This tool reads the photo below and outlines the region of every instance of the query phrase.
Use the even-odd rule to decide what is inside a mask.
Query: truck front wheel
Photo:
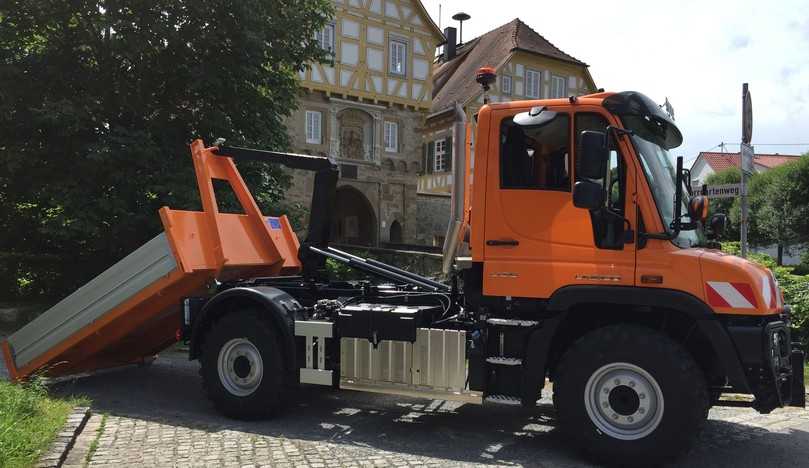
[[[632,325],[614,325],[593,331],[581,338],[569,348],[559,363],[554,384],[554,400],[561,428],[568,436],[606,463],[626,465],[648,465],[672,459],[686,450],[701,428],[708,408],[708,391],[703,373],[685,349],[667,336],[654,330]]]
[[[282,407],[286,386],[282,352],[279,347],[280,341],[274,328],[260,317],[258,311],[248,310],[231,313],[216,321],[206,335],[203,343],[200,372],[205,392],[218,411],[229,417],[240,419],[256,419],[270,417]]]

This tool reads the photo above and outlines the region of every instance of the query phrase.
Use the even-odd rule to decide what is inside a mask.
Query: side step
[[[519,406],[522,404],[521,399],[513,396],[507,395],[497,394],[488,395],[484,400],[485,403],[499,404],[504,405],[515,406]]]
[[[490,364],[508,366],[522,366],[522,359],[518,358],[504,357],[500,357],[496,356],[494,357],[490,357],[486,358],[486,362]]]
[[[490,318],[485,321],[489,324],[495,326],[501,326],[524,327],[533,327],[539,324],[539,321],[527,320],[510,319],[496,318]]]

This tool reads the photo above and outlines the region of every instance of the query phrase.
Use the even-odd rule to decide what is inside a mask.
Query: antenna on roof
[[[462,12],[460,12],[452,16],[452,19],[459,21],[460,24],[459,45],[463,44],[463,22],[470,19],[471,17],[470,15]]]

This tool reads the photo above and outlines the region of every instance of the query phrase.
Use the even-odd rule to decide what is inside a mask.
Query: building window
[[[502,76],[501,79],[501,90],[502,94],[507,95],[511,95],[512,93],[512,78],[509,76]]]
[[[398,152],[398,123],[396,122],[384,121],[384,144],[386,152]]]
[[[335,32],[335,24],[327,24],[324,28],[320,30],[315,33],[315,38],[319,43],[321,48],[329,53],[333,54],[335,50],[334,44]]]
[[[551,98],[563,98],[567,96],[567,81],[564,77],[556,76],[555,75],[551,77]]]
[[[435,141],[434,158],[434,172],[445,172],[447,169],[447,160],[446,143],[446,139],[444,139]]]
[[[322,140],[322,131],[321,127],[322,113],[318,111],[306,111],[306,143],[311,144],[321,144]]]
[[[390,73],[395,75],[406,76],[407,46],[405,42],[397,40],[391,40],[389,48],[390,65],[389,70]]]
[[[525,74],[525,94],[527,97],[538,98],[540,97],[540,90],[541,76],[539,71],[528,69],[526,69]]]

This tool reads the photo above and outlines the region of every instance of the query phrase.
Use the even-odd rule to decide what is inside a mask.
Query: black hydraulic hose
[[[328,247],[327,250],[332,253],[343,256],[358,261],[364,262],[368,264],[412,279],[424,283],[428,284],[440,290],[449,291],[450,287],[447,285],[419,275],[373,259],[365,259],[349,253],[336,249],[332,247]]]
[[[373,259],[366,259],[366,262],[371,265],[389,269],[391,271],[432,285],[438,288],[447,291],[451,288],[447,285],[422,276],[399,268],[394,266],[383,263]]]
[[[431,291],[436,292],[439,288],[422,281],[371,265],[361,260],[355,260],[360,257],[352,256],[345,257],[335,253],[322,250],[315,247],[309,246],[309,250],[332,259],[339,261],[357,269],[366,271],[388,279],[421,287]]]

